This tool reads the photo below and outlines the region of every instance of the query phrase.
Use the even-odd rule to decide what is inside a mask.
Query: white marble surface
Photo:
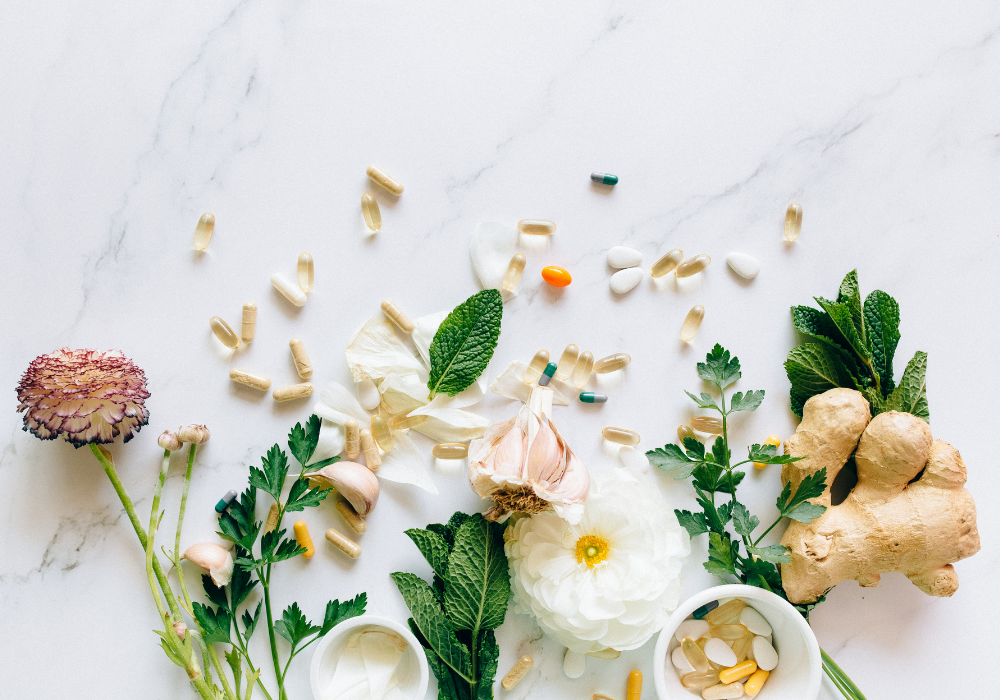
[[[476,289],[467,243],[477,221],[546,216],[560,225],[548,249],[531,250],[520,297],[508,304],[494,367],[575,342],[597,354],[630,352],[634,361],[604,407],[570,406],[559,424],[593,470],[615,468],[598,435],[603,424],[622,424],[642,432],[644,448],[662,445],[692,412],[682,389],[698,389],[693,363],[717,340],[737,352],[744,365],[743,388],[765,388],[766,403],[735,427],[738,444],[794,430],[782,361],[795,342],[787,307],[834,291],[843,273],[857,266],[864,290],[886,289],[901,302],[903,319],[898,369],[917,348],[930,352],[929,395],[934,434],[961,448],[978,508],[983,552],[958,566],[962,588],[953,599],[928,598],[899,575],[887,575],[876,590],[841,584],[812,618],[818,639],[872,699],[972,695],[995,660],[998,505],[994,417],[1000,156],[1000,10],[995,3],[857,2],[823,6],[584,1],[500,3],[272,2],[7,2],[0,31],[0,229],[4,263],[0,382],[7,396],[0,465],[0,678],[9,697],[191,698],[182,673],[165,660],[150,629],[157,624],[132,533],[105,478],[88,453],[21,433],[13,388],[32,357],[62,346],[120,348],[147,371],[152,422],[130,445],[112,447],[128,488],[147,509],[157,463],[156,434],[184,422],[206,422],[213,432],[192,485],[188,542],[213,531],[213,504],[225,490],[244,483],[246,467],[308,412],[305,404],[276,405],[231,385],[225,373],[235,363],[265,370],[280,384],[296,380],[286,342],[294,334],[308,343],[319,381],[348,378],[341,350],[354,328],[388,295],[415,315],[449,309]],[[387,484],[355,564],[330,551],[280,567],[276,596],[317,614],[325,600],[368,590],[371,611],[403,620],[407,612],[387,573],[429,570],[401,531],[481,507],[460,473],[434,471],[439,497]],[[524,617],[510,614],[500,632],[502,673],[522,652],[535,654],[536,668],[509,698],[623,696],[626,672],[640,667],[652,699],[652,642],[616,661],[591,661],[585,677],[571,682],[561,674],[561,651]],[[648,263],[669,247],[714,256],[708,272],[684,285],[644,283],[623,298],[611,296],[604,251],[619,243],[641,249]],[[257,340],[235,360],[221,352],[206,323],[216,313],[235,323],[247,298],[260,306]],[[377,191],[385,224],[377,236],[366,236],[358,205],[374,162],[407,186],[397,202]],[[296,311],[269,287],[272,271],[291,273],[303,249],[317,258],[317,283],[306,306]],[[748,478],[746,497],[764,515],[773,511],[777,469]],[[731,249],[753,253],[764,265],[754,282],[739,281],[723,264]],[[790,247],[780,236],[784,207],[793,199],[804,205],[803,237]],[[696,302],[708,308],[704,327],[690,347],[676,339],[683,314]],[[219,218],[214,240],[204,256],[191,250],[193,225],[204,210]],[[537,273],[545,263],[568,267],[576,280],[563,292],[544,286]],[[701,567],[703,541],[684,570],[686,595],[714,583]],[[691,487],[656,476],[670,506],[690,507]],[[307,657],[291,672],[291,698],[308,698]],[[338,516],[326,505],[306,516],[316,538]],[[621,176],[613,191],[589,185],[594,169]],[[503,419],[512,407],[494,396],[476,409]],[[176,505],[181,465],[174,465],[166,495]]]

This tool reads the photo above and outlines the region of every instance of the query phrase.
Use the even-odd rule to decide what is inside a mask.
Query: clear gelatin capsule
[[[640,442],[640,436],[637,432],[627,429],[609,426],[602,429],[602,436],[610,442],[623,445],[634,446]]]
[[[398,415],[393,418],[391,422],[391,430],[406,430],[417,426],[425,422],[431,418],[427,415]]]
[[[556,266],[547,266],[542,269],[541,275],[544,281],[553,286],[558,287],[567,287],[572,281],[572,277],[568,271],[563,268]]]
[[[528,655],[524,655],[519,659],[503,678],[501,682],[501,687],[505,690],[511,690],[519,683],[533,666],[533,658]]]
[[[293,526],[294,535],[299,546],[306,550],[301,555],[306,558],[311,558],[316,553],[306,523],[302,521],[297,521]]]
[[[556,230],[556,225],[553,221],[541,219],[525,219],[518,222],[517,227],[520,233],[531,235],[552,235]]]
[[[702,619],[709,613],[719,607],[719,601],[715,600],[705,604],[693,611],[692,616],[695,619]]]
[[[347,500],[342,497],[338,496],[335,501],[335,507],[338,513],[348,526],[356,533],[360,534],[365,532],[367,528],[366,523]]]
[[[625,353],[617,353],[597,360],[594,364],[593,371],[598,374],[604,374],[616,371],[625,368],[631,361],[631,357]]]
[[[713,638],[718,638],[727,641],[733,641],[741,639],[747,635],[748,631],[744,625],[736,623],[731,623],[712,626],[708,635]]]
[[[241,335],[241,341],[248,343],[252,342],[255,336],[255,330],[257,314],[257,305],[251,302],[246,302],[243,306],[242,314]]]
[[[357,559],[361,553],[361,547],[352,541],[335,529],[331,528],[326,531],[325,538],[332,544],[345,554],[353,559]]]
[[[702,673],[696,671],[682,675],[680,679],[682,687],[691,690],[702,690],[718,683],[720,673],[711,668],[708,672]]]
[[[689,438],[696,439],[694,432],[690,426],[684,425],[680,425],[677,429],[678,442],[683,446],[685,438]]]
[[[579,394],[579,400],[584,403],[602,404],[607,402],[608,398],[607,394],[592,392],[583,392]]]
[[[272,393],[273,399],[280,402],[305,398],[314,394],[314,386],[310,383],[301,383],[276,389]]]
[[[378,184],[394,195],[398,196],[402,194],[404,188],[400,183],[388,175],[383,171],[374,166],[370,166],[366,169],[366,173],[370,179]]]
[[[711,625],[717,625],[727,622],[740,614],[745,606],[742,600],[737,598],[721,605],[705,615],[705,620]]]
[[[233,349],[237,348],[240,343],[240,339],[226,321],[216,315],[210,318],[210,327],[217,339],[228,348]]]
[[[360,424],[355,418],[350,417],[345,422],[345,449],[348,460],[354,460],[359,456],[361,451],[360,440]]]
[[[372,416],[370,424],[371,426],[371,432],[373,436],[382,450],[387,452],[393,450],[393,443],[390,426],[383,416],[377,414]]]
[[[659,278],[664,276],[676,268],[679,263],[683,260],[683,251],[680,249],[673,249],[657,260],[650,268],[650,275],[654,278]]]
[[[292,338],[289,342],[290,349],[297,372],[301,378],[307,379],[312,375],[313,371],[310,360],[306,351],[302,340],[298,338]]]
[[[370,428],[365,428],[360,431],[360,441],[362,450],[365,456],[366,465],[373,472],[377,471],[381,464],[381,459],[378,446]]]
[[[570,377],[576,366],[579,356],[579,349],[577,345],[570,343],[564,350],[558,362],[555,377],[563,382]]]
[[[737,662],[741,662],[747,659],[750,652],[754,635],[752,634],[746,634],[745,636],[733,642],[732,649],[737,658]]]
[[[526,264],[526,256],[521,253],[516,253],[512,257],[504,274],[502,284],[505,290],[512,291],[518,286]]]
[[[796,202],[793,202],[787,207],[784,225],[784,236],[787,241],[794,242],[799,236],[801,231],[802,217],[802,205]]]
[[[580,355],[573,372],[573,383],[576,388],[581,389],[586,385],[590,378],[594,363],[594,357],[591,352],[586,351]]]
[[[209,246],[214,231],[215,223],[215,215],[209,212],[202,215],[197,223],[193,241],[196,250],[203,251]]]
[[[236,490],[230,490],[219,500],[215,507],[215,511],[220,514],[224,512],[237,497],[238,493]]]
[[[524,382],[530,384],[538,380],[542,375],[549,361],[549,354],[546,349],[538,350],[525,370],[523,377]]]
[[[547,386],[557,369],[557,363],[549,362],[545,368],[541,376],[538,381],[538,386]]]
[[[683,321],[680,333],[680,338],[682,341],[689,342],[695,338],[704,318],[705,312],[704,306],[699,305],[695,305],[688,313]]]
[[[415,329],[415,325],[412,321],[395,303],[388,299],[381,301],[381,308],[384,314],[398,327],[405,333],[412,333]]]
[[[304,252],[299,255],[297,266],[297,280],[299,288],[304,292],[309,292],[312,288],[314,284],[314,264],[312,255],[308,252]]]
[[[743,697],[743,685],[738,682],[727,684],[718,684],[702,690],[702,696],[703,700],[734,700]]]
[[[590,177],[593,182],[606,185],[616,185],[620,179],[616,176],[611,174],[605,173],[593,172]]]
[[[468,445],[461,443],[442,443],[435,445],[432,449],[432,454],[436,459],[450,460],[465,459],[468,455]]]
[[[708,659],[702,650],[695,641],[689,638],[685,638],[681,643],[682,652],[695,672],[704,674],[708,673],[712,670]]]
[[[723,425],[721,418],[710,416],[693,416],[690,421],[690,426],[697,431],[710,434],[717,435],[722,433]]]
[[[370,193],[365,193],[362,197],[361,204],[362,210],[366,225],[373,233],[380,229],[382,222],[381,216],[378,204],[374,197]]]
[[[706,254],[699,254],[680,263],[674,270],[676,277],[681,278],[689,277],[707,268],[711,263],[711,257]]]
[[[256,374],[237,368],[231,368],[229,372],[229,376],[231,380],[238,383],[258,390],[265,391],[271,387],[271,379],[265,376]]]

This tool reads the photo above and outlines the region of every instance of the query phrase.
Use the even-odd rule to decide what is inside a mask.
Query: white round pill
[[[642,254],[638,251],[634,249],[622,246],[615,246],[608,251],[607,258],[608,265],[614,268],[622,269],[634,267],[638,266],[642,260]]]
[[[778,654],[770,643],[764,637],[758,636],[754,638],[752,645],[754,657],[759,669],[770,671],[776,667],[778,663]]]
[[[377,409],[381,400],[381,396],[378,389],[370,378],[366,378],[357,383],[357,393],[359,402],[364,409],[370,411]]]
[[[671,660],[676,669],[683,675],[694,671],[694,669],[683,652],[682,648],[678,645],[673,651],[671,655]]]
[[[620,270],[611,276],[610,284],[611,290],[618,294],[623,294],[628,292],[635,288],[641,280],[644,274],[642,269],[637,267]]]
[[[586,669],[586,655],[584,654],[567,649],[564,656],[563,667],[565,675],[573,680],[583,675]]]
[[[679,643],[686,638],[697,640],[703,637],[707,637],[710,629],[710,625],[707,621],[699,619],[688,619],[680,623],[675,632],[675,637]]]
[[[740,622],[752,633],[759,636],[766,636],[772,634],[772,629],[763,616],[757,611],[750,607],[745,607],[740,616]]]
[[[721,639],[715,638],[711,638],[705,643],[704,652],[708,659],[726,668],[734,666],[737,662],[737,657],[728,644]]]

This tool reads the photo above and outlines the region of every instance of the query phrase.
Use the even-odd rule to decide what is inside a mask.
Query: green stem
[[[820,649],[825,672],[838,687],[847,699],[854,700],[867,700],[864,695],[847,675],[825,651],[826,650]]]
[[[276,679],[278,683],[278,694],[279,700],[285,700],[285,694],[282,679],[280,663],[277,652],[270,597],[269,587],[270,571],[271,566],[269,563],[265,576],[262,582],[264,593],[266,617],[271,653]]]
[[[757,539],[754,543],[755,546],[777,525],[783,520],[783,517],[780,517],[774,521]]]
[[[193,467],[197,444],[190,443],[187,467],[183,484],[175,538],[175,546],[173,554],[173,559],[184,601],[188,611],[193,609],[192,602],[184,578],[180,563],[180,548],[182,528]]]
[[[251,673],[255,675],[257,684],[268,700],[274,700],[264,685],[257,670],[254,666],[251,659],[247,648],[237,627],[235,628],[236,636],[239,643],[239,649]],[[233,620],[234,627],[236,627],[237,621]]]
[[[234,694],[218,657],[214,644],[206,643],[209,656],[211,663],[220,679],[223,687],[226,698],[231,698],[234,700],[238,700],[238,696]]]
[[[163,487],[169,467],[170,457],[170,450],[165,449],[154,493],[151,509],[150,520],[145,547],[145,568],[151,591],[161,619],[167,619],[167,614],[160,596],[152,565],[154,554],[154,544],[158,523],[159,505]],[[164,592],[165,597],[172,598],[172,589],[170,593]],[[172,632],[172,626],[165,631]]]

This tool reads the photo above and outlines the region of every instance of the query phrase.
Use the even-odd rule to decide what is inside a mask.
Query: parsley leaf
[[[747,549],[750,554],[758,556],[760,559],[773,564],[786,564],[791,563],[791,556],[786,547],[779,544],[775,544],[764,547],[749,546]]]
[[[258,537],[261,526],[256,520],[256,488],[251,486],[232,502],[227,510],[220,516],[219,523],[221,530],[218,534],[223,538],[238,545],[245,550],[251,550]]]
[[[318,415],[312,414],[306,423],[304,428],[299,422],[292,428],[288,435],[288,446],[291,453],[304,468],[315,451],[319,437],[321,425],[321,420]]]
[[[697,363],[697,369],[700,377],[704,380],[716,384],[720,389],[724,389],[732,384],[741,377],[740,366],[738,359],[734,357],[731,360],[729,350],[724,350],[720,344],[716,344],[706,357],[706,363]]]
[[[209,643],[231,643],[230,636],[230,627],[231,617],[229,611],[221,607],[215,610],[195,601],[192,605],[195,619],[204,632],[204,642]]]
[[[320,631],[322,627],[311,624],[305,617],[297,603],[293,603],[282,612],[282,618],[274,622],[274,630],[294,647],[310,636]]]
[[[696,396],[690,392],[686,391],[685,392],[699,407],[704,408],[713,409],[721,412],[721,408],[717,404],[710,394],[704,392],[700,393],[700,397]]]
[[[709,532],[709,546],[708,550],[709,560],[702,565],[710,573],[723,578],[728,575],[736,575],[736,571],[733,556],[733,544],[728,533],[720,534],[716,532]]]
[[[367,598],[366,593],[360,593],[353,599],[341,603],[336,599],[328,602],[326,609],[323,623],[319,633],[320,637],[324,636],[334,627],[342,621],[364,614],[366,608]]]
[[[683,479],[689,476],[695,468],[699,465],[699,461],[694,461],[676,445],[668,444],[663,447],[647,451],[646,455],[651,464],[665,471],[679,470],[674,476],[675,480]]]
[[[279,501],[281,493],[288,470],[287,455],[275,443],[262,460],[263,470],[250,466],[250,485],[260,489],[271,495],[275,501]]]
[[[428,381],[429,397],[433,398],[439,391],[453,396],[469,387],[485,369],[493,355],[500,334],[503,306],[501,293],[495,289],[485,289],[473,295],[453,310],[438,327],[429,349],[431,367]]]
[[[738,392],[732,396],[730,404],[730,412],[743,411],[754,411],[760,406],[764,398],[765,394],[764,390],[749,391],[745,394]]]
[[[776,455],[777,447],[773,445],[765,445],[753,444],[748,451],[748,459],[756,463],[773,464],[785,464],[805,459],[805,457],[796,457],[785,455]]]
[[[697,512],[683,511],[675,509],[675,514],[678,520],[679,524],[687,530],[691,538],[693,538],[701,534],[708,532],[708,528],[704,512]]]
[[[304,510],[307,507],[314,507],[319,505],[333,490],[328,487],[318,487],[311,489],[308,488],[308,480],[305,478],[298,478],[292,486],[287,497],[285,507],[285,512],[295,512]]]
[[[802,523],[810,523],[825,512],[826,507],[818,504],[808,503],[809,499],[816,498],[823,495],[826,490],[826,467],[803,478],[793,495],[791,488],[791,482],[786,482],[776,503],[781,518],[787,517]]]
[[[755,516],[750,515],[745,506],[739,502],[733,503],[732,513],[733,525],[736,532],[743,536],[749,537],[754,529],[759,525],[759,519]]]
[[[250,615],[249,608],[244,611],[242,618],[245,630],[243,637],[247,640],[249,640],[253,633],[260,618],[262,608],[263,600],[258,602],[254,615]]]

